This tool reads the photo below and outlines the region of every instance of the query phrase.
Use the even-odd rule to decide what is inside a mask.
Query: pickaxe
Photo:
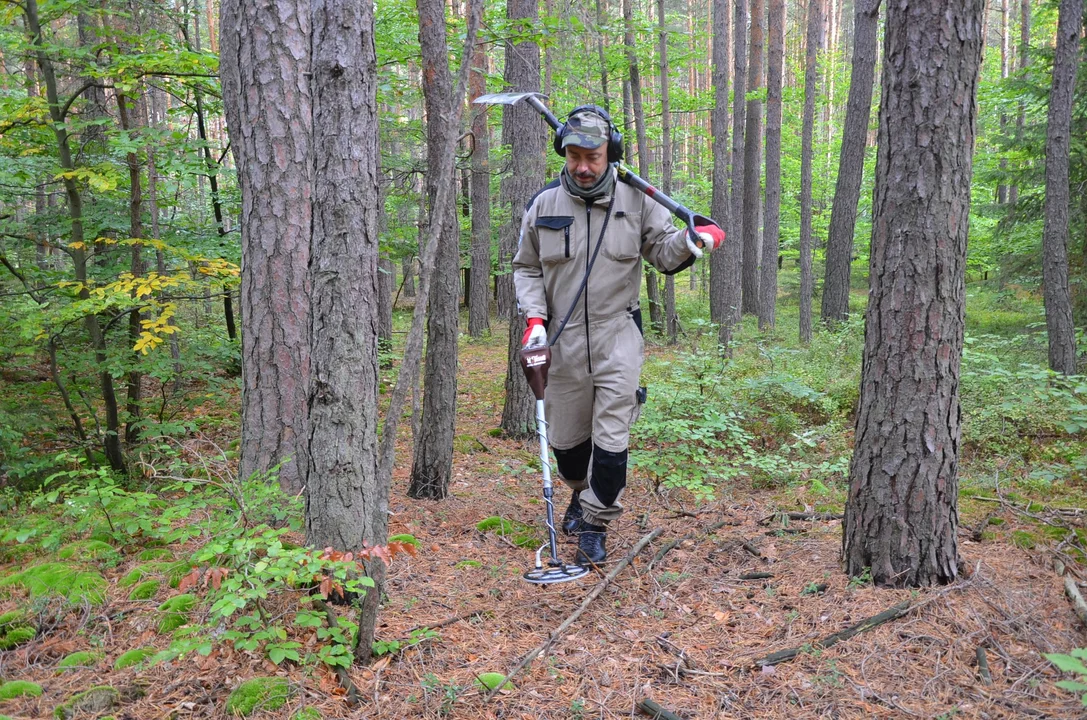
[[[720,227],[716,222],[709,218],[695,213],[656,188],[621,163],[617,163],[617,172],[619,180],[637,189],[667,209],[686,225],[691,238],[695,245],[700,248],[704,247],[704,242],[695,230],[696,226],[714,225]],[[564,125],[547,107],[541,99],[548,99],[545,94],[534,92],[482,94],[481,95],[472,102],[476,104],[493,105],[514,105],[522,101],[526,102],[537,111],[556,132]]]

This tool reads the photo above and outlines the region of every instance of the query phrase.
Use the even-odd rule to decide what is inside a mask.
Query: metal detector
[[[554,522],[553,491],[544,403],[544,395],[551,358],[551,348],[545,345],[539,347],[522,349],[520,353],[521,364],[529,385],[536,399],[537,430],[540,441],[540,454],[543,476],[543,493],[546,505],[546,522],[550,539],[536,551],[534,568],[523,575],[526,581],[536,584],[554,584],[578,579],[589,573],[589,569],[580,565],[565,563],[559,560]],[[545,568],[542,560],[542,554],[545,548],[550,549],[550,557]]]
[[[635,188],[664,207],[685,224],[692,242],[699,248],[705,247],[705,243],[695,230],[696,225],[701,226],[712,225],[720,227],[718,223],[710,218],[695,213],[659,190],[621,163],[616,163],[617,174],[620,181]],[[557,132],[564,125],[547,107],[543,102],[548,96],[537,92],[510,92],[481,95],[473,101],[474,104],[493,105],[515,105],[521,102],[526,102],[542,116],[551,128]]]

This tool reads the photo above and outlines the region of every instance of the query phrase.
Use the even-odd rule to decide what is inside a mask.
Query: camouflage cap
[[[571,145],[584,148],[594,149],[599,147],[609,140],[610,129],[606,120],[596,113],[589,111],[582,111],[568,118],[563,135],[561,146],[564,148]]]

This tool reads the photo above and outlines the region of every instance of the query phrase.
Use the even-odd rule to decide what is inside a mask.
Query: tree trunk
[[[810,0],[808,7],[805,74],[805,87],[803,117],[800,208],[801,216],[800,243],[800,258],[801,274],[799,300],[799,338],[801,343],[808,344],[812,337],[812,324],[811,311],[813,288],[812,255],[813,251],[812,232],[812,186],[813,164],[814,107],[817,86],[818,56],[823,44],[823,4],[824,0]]]
[[[1083,0],[1061,0],[1060,4],[1053,72],[1047,119],[1043,249],[1043,277],[1048,345],[1049,368],[1065,375],[1076,374],[1076,345],[1070,295],[1068,253],[1070,200],[1069,159],[1071,136],[1071,121],[1076,74],[1079,58],[1083,11]]]
[[[629,69],[629,75],[636,132],[638,164],[638,172],[643,178],[648,176],[651,159],[648,145],[639,66],[636,49],[636,40],[633,7],[633,0],[623,0],[624,30],[624,41]],[[644,267],[650,324],[654,332],[660,333],[664,331],[664,320],[657,273],[647,262]]]
[[[78,186],[71,173],[76,167],[72,156],[70,138],[58,93],[57,80],[53,63],[45,49],[45,40],[39,20],[37,0],[26,0],[23,9],[28,39],[35,49],[35,57],[44,82],[52,127],[56,141],[59,164],[67,173],[63,181],[67,199],[71,226],[69,246],[76,280],[80,285],[79,298],[89,300],[86,249],[83,223],[82,198]],[[83,320],[94,354],[106,419],[106,431],[102,446],[111,469],[121,474],[127,471],[121,444],[121,433],[117,398],[112,376],[107,365],[107,348],[104,334],[96,314],[88,313]]]
[[[959,385],[964,329],[965,266],[978,79],[982,46],[983,0],[971,0],[958,4],[888,4],[871,246],[870,280],[860,398],[843,531],[843,557],[846,573],[855,577],[869,569],[876,585],[908,587],[950,583],[957,577],[960,564],[957,548],[957,480],[961,414]]]
[[[279,466],[279,482],[284,491],[295,495],[302,490],[301,468],[308,466],[306,416],[310,369],[309,357],[311,197],[310,167],[312,111],[310,89],[310,5],[299,0],[276,0],[271,4],[254,4],[249,0],[224,0],[220,19],[223,98],[241,195],[242,420],[240,473],[243,479]]]
[[[737,309],[728,304],[734,293],[728,283],[741,262],[740,245],[735,236],[731,234],[728,182],[729,132],[728,96],[729,92],[729,21],[730,9],[728,0],[713,0],[712,80],[715,102],[712,116],[713,184],[711,207],[712,216],[729,234],[723,246],[710,255],[710,270],[709,291],[711,320],[719,325],[718,342],[727,355],[731,344],[733,318]]]
[[[126,153],[126,162],[129,172],[130,191],[129,202],[129,238],[143,238],[141,171],[137,153],[133,151]],[[139,423],[141,412],[141,397],[142,373],[136,366],[128,371],[127,384],[127,418],[125,432],[125,441],[129,444],[136,442],[139,436]],[[116,97],[122,130],[130,134],[134,127],[130,116],[128,102],[131,97],[134,107],[140,100],[134,95],[128,95],[118,92]],[[141,277],[145,272],[140,243],[131,245],[130,272],[133,277]],[[142,314],[136,309],[129,313],[128,327],[130,347],[134,346],[140,335]],[[130,350],[130,361],[134,366],[138,361],[139,355]]]
[[[600,70],[602,94],[602,106],[610,113],[611,110],[610,103],[608,83],[608,72],[605,53],[605,36],[604,31],[606,10],[605,3],[600,0],[595,0],[596,20],[596,25],[595,32],[597,41],[598,61],[600,66]]]
[[[432,231],[426,242],[439,242],[427,315],[427,340],[421,432],[415,436],[413,464],[408,496],[417,499],[444,499],[448,494],[448,486],[451,475],[456,412],[458,339],[459,227],[455,204],[451,204],[445,216],[435,216],[439,184],[456,182],[454,159],[441,154],[450,137],[456,138],[459,128],[449,120],[454,116],[452,104],[463,102],[463,98],[453,98],[453,79],[449,67],[449,52],[446,40],[445,4],[442,0],[417,0],[420,27],[419,34],[423,66],[423,88],[427,119],[427,196],[431,214],[429,224]]]
[[[762,102],[758,99],[747,99],[746,128],[743,162],[744,167],[743,226],[742,311],[746,313],[757,313],[759,301],[759,266],[760,234],[759,216],[761,192],[760,182],[762,129]],[[765,18],[764,0],[750,0],[750,57],[747,72],[746,91],[749,95],[758,91],[762,85]]]
[[[401,270],[403,278],[403,293],[407,298],[415,298],[414,266],[415,256],[410,254],[401,258]]]
[[[836,185],[827,242],[825,272],[821,305],[821,317],[824,322],[841,322],[848,318],[851,263],[856,219],[862,181],[866,143],[873,90],[880,0],[856,0],[854,26],[852,68]]]
[[[774,328],[776,319],[777,280],[780,228],[782,91],[784,60],[785,16],[785,0],[769,0],[769,20],[766,137],[766,205],[759,286],[760,296],[758,315],[760,329]]]
[[[385,353],[391,352],[393,329],[392,321],[394,296],[396,291],[395,276],[395,263],[384,253],[378,256],[378,309],[377,326],[379,351]],[[391,361],[387,359],[385,365],[390,365]]]
[[[307,473],[301,478],[306,487],[306,541],[311,547],[350,551],[387,542],[389,488],[378,480],[378,268],[379,242],[377,220],[379,169],[376,65],[373,4],[357,0],[315,0],[312,8],[313,228],[310,256],[312,281],[311,370],[308,392]],[[356,656],[361,661],[369,658],[385,573],[384,561],[375,557],[365,563],[365,573],[375,581],[362,600]]]
[[[1021,0],[1019,63],[1020,74],[1024,80],[1029,62],[1031,15],[1031,0]],[[1016,144],[1021,143],[1025,124],[1025,103],[1021,100],[1019,104],[1016,125]],[[1019,192],[1018,186],[1014,184],[1009,188],[1008,202],[1013,213],[1018,200]]]
[[[490,142],[486,106],[473,106],[478,110],[472,120],[472,135],[474,139],[472,158],[471,197],[471,222],[472,228],[469,312],[468,333],[473,337],[480,337],[489,332],[491,259],[490,178],[489,151]],[[473,58],[473,69],[470,76],[470,96],[472,100],[486,92],[486,74],[489,69],[485,45],[481,43],[476,46]]]
[[[731,274],[726,280],[727,295],[724,306],[733,309],[732,327],[740,322],[743,297],[742,272],[747,258],[743,258],[745,165],[744,158],[746,114],[747,104],[739,94],[747,85],[747,0],[734,0],[733,39],[734,87],[732,148],[731,159],[731,225],[728,231],[728,237],[732,238],[737,261],[734,265],[729,262]],[[728,343],[721,337],[721,344],[728,348]],[[724,332],[725,326],[723,322],[719,332]]]
[[[1000,0],[1001,24],[1001,79],[1006,80],[1009,76],[1010,25],[1009,20],[1009,0]],[[1006,157],[1000,160],[1001,181],[997,186],[996,194],[998,205],[1004,205],[1007,201],[1007,186],[1004,182],[1008,165]],[[1006,136],[1008,119],[1007,114],[1002,112],[1000,116],[1000,134],[1002,138]]]
[[[659,36],[659,65],[661,89],[662,157],[662,189],[666,195],[671,195],[673,191],[673,149],[669,92],[669,72],[667,52],[668,34],[666,27],[665,0],[657,0]],[[668,344],[673,345],[677,342],[678,332],[678,318],[676,309],[674,276],[668,275],[665,281],[665,303],[666,335]]]
[[[537,113],[525,103],[503,107],[503,141],[511,147],[512,174],[503,180],[505,200],[510,206],[510,224],[504,234],[509,240],[504,268],[508,266],[516,248],[526,204],[546,184],[544,155],[547,139],[546,130]],[[513,301],[508,310],[507,370],[505,384],[505,399],[501,423],[502,430],[511,437],[529,437],[535,434],[535,400],[520,366],[519,355],[525,323]],[[532,41],[507,42],[505,50],[505,80],[510,91],[534,91],[539,89],[540,63],[540,47]],[[538,19],[538,0],[507,0],[507,16],[534,27]],[[508,281],[512,289],[512,275],[506,275]]]

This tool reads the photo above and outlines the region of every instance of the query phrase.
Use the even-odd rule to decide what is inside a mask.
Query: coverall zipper
[[[592,254],[591,210],[594,200],[590,198],[585,200],[586,206],[587,229],[586,262],[586,285],[584,295],[584,317],[586,340],[586,347],[588,370],[589,375],[593,374],[591,347],[589,327],[589,319],[588,296],[589,292],[588,279],[590,257]]]

